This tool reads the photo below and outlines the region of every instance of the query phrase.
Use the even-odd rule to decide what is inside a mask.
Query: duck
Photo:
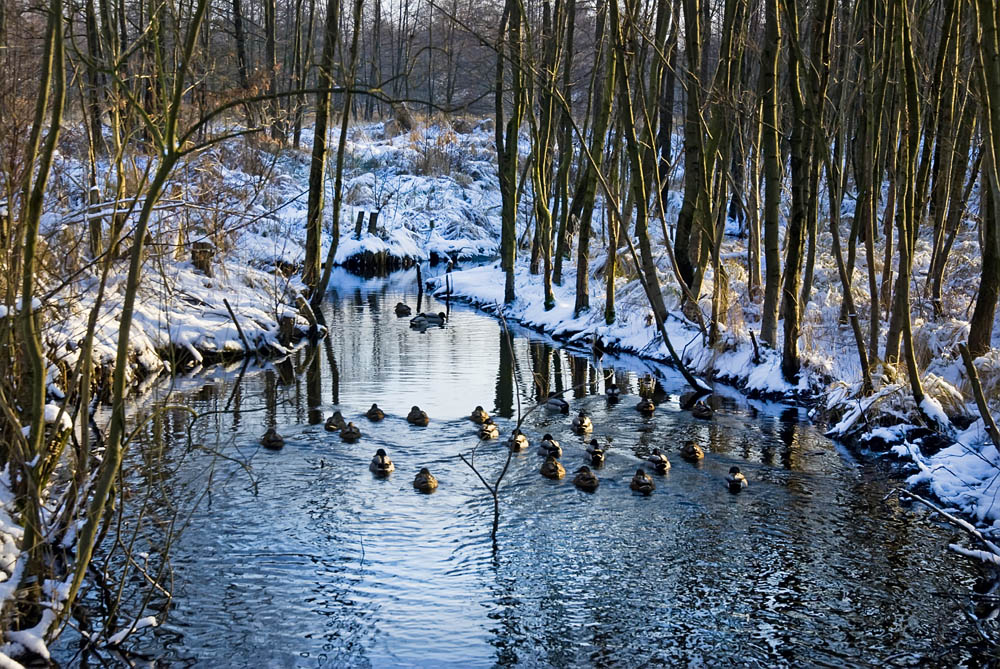
[[[284,438],[278,433],[274,427],[270,427],[260,439],[260,444],[265,448],[272,450],[279,450],[283,448],[284,444]]]
[[[700,401],[694,404],[691,409],[691,412],[694,417],[705,420],[710,420],[713,416],[713,410],[708,405]]]
[[[704,458],[704,452],[698,443],[692,440],[689,440],[681,447],[680,452],[681,457],[692,462],[698,462]]]
[[[343,441],[351,443],[358,441],[361,438],[362,434],[359,428],[354,425],[353,422],[348,422],[340,431],[340,435]]]
[[[526,436],[516,427],[508,441],[508,446],[511,451],[518,452],[525,450],[529,447],[529,442]]]
[[[606,383],[605,393],[608,399],[609,400],[614,401],[619,400],[621,396],[621,391],[617,384],[613,383]]]
[[[402,317],[411,315],[412,311],[410,307],[404,303],[400,302],[395,305],[394,311],[397,317]]]
[[[551,434],[545,434],[539,445],[538,453],[542,455],[553,456],[557,458],[562,457],[562,450],[559,442],[554,439]]]
[[[326,431],[336,431],[342,429],[347,423],[339,410],[327,419],[325,426]]]
[[[385,413],[378,407],[376,403],[373,403],[370,409],[365,414],[368,419],[374,422],[382,421],[385,417]]]
[[[499,438],[499,428],[491,419],[487,419],[487,421],[482,424],[479,431],[479,438],[482,440],[487,440]]]
[[[546,407],[552,410],[565,414],[569,414],[569,403],[560,397],[551,397],[546,402]]]
[[[413,482],[413,487],[424,493],[432,493],[438,486],[438,480],[430,472],[428,468],[423,467],[416,476]]]
[[[599,478],[586,466],[581,466],[577,471],[573,481],[574,485],[578,488],[587,492],[595,492],[599,485]]]
[[[640,467],[636,472],[630,483],[630,489],[645,495],[650,495],[655,488],[655,484],[652,478]]]
[[[728,488],[731,493],[739,493],[742,489],[747,487],[748,483],[745,476],[737,466],[732,466],[726,478]]]
[[[652,452],[648,457],[647,460],[658,474],[663,474],[670,469],[670,463],[666,455],[661,452],[658,448],[654,448]]]
[[[470,420],[478,424],[482,424],[489,420],[490,418],[489,414],[484,410],[482,406],[477,405],[470,415]]]
[[[645,415],[650,416],[654,413],[656,407],[652,400],[643,397],[637,405],[636,408],[639,412]]]
[[[410,327],[417,328],[425,328],[431,326],[443,326],[447,318],[446,314],[443,311],[436,314],[421,313],[414,317],[410,321]]]
[[[591,419],[582,411],[580,411],[579,415],[573,419],[572,424],[573,430],[578,433],[583,434],[591,432],[593,429],[593,425]]]
[[[427,413],[419,408],[418,406],[414,405],[411,409],[406,418],[409,423],[418,426],[427,426],[429,423],[429,417]]]
[[[540,473],[547,478],[554,479],[562,479],[565,475],[565,469],[557,459],[550,454],[543,463],[540,469]]]
[[[388,476],[395,469],[394,465],[384,449],[379,448],[372,460],[369,467],[370,471],[376,475],[381,477]]]
[[[592,466],[599,467],[603,466],[605,458],[605,454],[604,449],[600,447],[599,443],[596,439],[592,439],[586,451],[590,457]]]

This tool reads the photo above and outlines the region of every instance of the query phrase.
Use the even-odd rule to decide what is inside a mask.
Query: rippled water
[[[645,363],[635,359],[604,359],[628,394],[615,406],[603,397],[603,379],[586,357],[576,357],[522,331],[507,345],[496,320],[453,303],[448,325],[420,333],[391,313],[396,301],[417,302],[413,272],[370,283],[341,276],[346,285],[323,308],[332,334],[316,351],[302,351],[287,365],[243,374],[219,370],[181,382],[168,403],[182,407],[165,412],[130,451],[127,502],[133,516],[150,499],[136,546],[160,566],[172,517],[177,532],[169,548],[173,600],[165,624],[134,636],[127,645],[136,656],[172,666],[587,666],[696,665],[715,666],[953,664],[971,658],[958,597],[976,577],[965,562],[942,550],[950,532],[884,498],[891,485],[876,469],[858,464],[802,420],[799,410],[715,396],[716,418],[701,422],[679,408],[680,377],[660,370],[664,394],[652,419],[634,411]],[[569,431],[569,418],[542,408],[524,421],[533,449],[514,456],[500,490],[501,514],[497,551],[491,546],[492,499],[472,471],[456,457],[477,448],[476,432],[466,416],[477,403],[493,410],[505,436],[518,408],[508,372],[514,368],[524,410],[546,382],[592,415],[596,438],[610,446],[597,493],[588,495],[572,487],[572,472],[584,462],[584,440]],[[628,480],[653,446],[666,451],[674,464],[650,498],[631,493]],[[567,477],[559,482],[541,478],[534,446],[545,431],[562,441]],[[362,428],[363,440],[348,446],[319,423],[337,407]],[[500,441],[480,445],[473,461],[488,479],[496,478],[507,457]],[[398,468],[386,481],[373,478],[366,466],[378,447],[386,448]],[[437,493],[421,495],[411,487],[413,475],[425,465],[441,480]],[[746,472],[751,486],[739,495],[728,494],[723,477],[733,463]],[[677,457],[678,446],[692,437],[707,451],[704,463],[695,467]],[[288,440],[282,452],[262,451],[256,439],[272,423]],[[414,403],[431,414],[428,428],[410,427],[403,417]],[[390,415],[375,425],[361,415],[374,401]],[[186,409],[206,414],[194,423],[188,447]],[[145,592],[136,578],[125,600],[134,604]],[[154,592],[147,613],[159,613],[166,600]],[[80,661],[68,640],[61,652],[63,662]],[[445,310],[445,305],[423,297],[423,310]]]

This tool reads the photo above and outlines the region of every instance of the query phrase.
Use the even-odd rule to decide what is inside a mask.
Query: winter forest
[[[0,666],[586,666],[590,665],[945,666],[993,664],[1000,654],[1000,338],[1000,5],[983,0],[0,0]]]

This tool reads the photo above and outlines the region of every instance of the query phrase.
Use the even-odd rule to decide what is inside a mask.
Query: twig
[[[921,496],[911,491],[900,488],[896,488],[883,499],[887,499],[894,494],[902,498],[904,496],[919,502],[939,515],[947,521],[965,532],[984,546],[988,551],[972,551],[953,544],[948,546],[957,552],[972,557],[977,557],[987,562],[991,562],[996,565],[1000,565],[1000,547],[989,540],[972,524],[948,512]]]
[[[246,355],[250,355],[253,351],[245,334],[227,298],[223,298],[224,304],[231,318],[237,329],[237,331],[244,345],[246,351]]]

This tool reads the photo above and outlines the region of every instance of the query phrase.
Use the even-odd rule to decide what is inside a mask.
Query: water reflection
[[[168,410],[153,421],[128,464],[130,490],[162,489],[161,509],[171,505],[192,514],[189,526],[169,552],[175,576],[171,615],[163,626],[137,636],[134,648],[167,664],[266,666],[407,666],[437,663],[459,666],[821,665],[874,664],[901,651],[935,662],[937,650],[966,637],[956,602],[941,594],[973,580],[967,563],[940,550],[946,538],[940,528],[883,501],[886,483],[845,459],[794,411],[713,398],[714,420],[701,422],[679,407],[684,382],[669,373],[649,374],[643,362],[605,355],[598,370],[589,354],[575,354],[516,328],[506,335],[495,321],[456,304],[446,327],[417,332],[391,311],[398,300],[439,312],[448,307],[418,292],[414,273],[402,273],[377,283],[337,276],[338,293],[322,308],[331,336],[282,365],[212,381],[179,399],[196,411],[230,408],[194,425],[193,438],[232,459],[219,460],[197,449],[186,455],[187,412]],[[539,476],[535,451],[514,455],[501,489],[499,551],[494,555],[488,539],[493,504],[475,475],[456,458],[479,442],[466,416],[475,404],[490,405],[505,436],[518,415],[517,397],[544,401],[549,393],[573,388],[563,396],[593,417],[595,438],[608,447],[599,490],[592,496]],[[545,410],[530,413],[524,429],[533,442],[548,431],[564,444],[563,464],[571,471],[584,462],[586,438],[571,433],[569,417]],[[649,498],[631,495],[627,481],[651,448],[661,448],[674,464]],[[362,426],[366,437],[352,447],[318,425],[335,409]],[[491,480],[507,461],[502,443],[479,445],[475,464]],[[390,452],[398,471],[386,480],[372,478],[366,463],[379,446]],[[442,484],[433,495],[416,494],[409,483],[421,466],[428,466]],[[745,470],[752,485],[738,496],[726,492],[723,477],[733,463]],[[257,450],[258,435],[273,424],[287,437],[280,454]],[[691,438],[707,451],[700,467],[681,461],[676,450]],[[402,418],[414,403],[430,413],[430,427],[413,427]],[[636,391],[659,400],[652,418],[636,412]],[[387,420],[374,425],[360,418],[374,400],[387,411]],[[602,393],[611,381],[623,391],[621,403],[610,403]],[[153,560],[167,559],[162,540],[148,540]],[[212,502],[193,507],[190,500],[209,489]],[[957,645],[946,663],[964,660],[968,651]],[[252,465],[253,485],[240,463]]]

